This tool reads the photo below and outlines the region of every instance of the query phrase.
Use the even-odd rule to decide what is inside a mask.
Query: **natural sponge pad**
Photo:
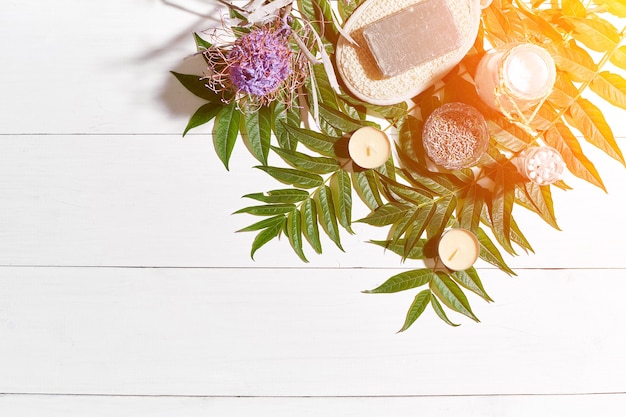
[[[358,45],[356,45],[341,37],[337,45],[336,62],[339,74],[347,87],[355,96],[362,100],[373,104],[386,105],[398,103],[407,100],[423,91],[445,75],[461,60],[474,43],[478,29],[480,10],[479,0],[366,0],[352,15],[347,21],[344,28]],[[453,51],[448,48],[439,54],[395,75],[385,77],[372,53],[368,47],[368,43],[364,37],[363,32],[374,23],[417,5],[423,2],[434,2],[445,3],[449,12],[448,16],[460,38],[460,42],[455,43]],[[429,27],[422,24],[417,29],[418,34],[427,38]],[[417,31],[399,27],[397,31],[411,33]]]

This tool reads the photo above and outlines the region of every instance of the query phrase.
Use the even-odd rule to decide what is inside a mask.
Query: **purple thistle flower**
[[[305,55],[301,50],[291,51],[289,42],[294,33],[288,22],[283,19],[276,19],[275,21],[260,27],[255,27],[248,33],[230,42],[221,41],[217,35],[213,36],[214,40],[213,45],[202,52],[208,64],[208,73],[202,78],[207,80],[206,87],[217,93],[222,93],[222,99],[225,103],[235,100],[239,109],[245,112],[251,112],[276,100],[283,103],[289,108],[293,105],[297,90],[302,86],[309,71],[309,64]],[[305,28],[298,37],[308,43],[307,32]],[[235,34],[225,28],[225,32]]]
[[[261,97],[276,92],[292,72],[290,62],[293,54],[288,45],[286,37],[279,32],[266,28],[257,28],[251,32],[238,38],[227,57],[229,77],[234,86],[241,92],[254,96]]]

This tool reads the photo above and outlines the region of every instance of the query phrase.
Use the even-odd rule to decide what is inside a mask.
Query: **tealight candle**
[[[455,271],[465,270],[471,267],[477,260],[480,252],[480,248],[478,240],[474,234],[468,230],[461,228],[455,228],[445,231],[438,243],[438,253],[440,261],[449,269]]]
[[[373,127],[367,126],[359,129],[352,134],[349,140],[348,147],[349,154],[354,163],[360,167],[366,169],[377,168],[383,165],[389,158],[391,154],[391,147],[390,142],[386,134],[382,131]]]
[[[517,164],[521,174],[525,176],[531,181],[539,185],[549,185],[561,179],[565,166],[563,159],[559,152],[554,148],[546,146],[528,148],[520,154]]]
[[[482,58],[478,65],[474,79],[478,95],[488,105],[498,111],[505,112],[524,111],[544,100],[551,92],[556,79],[556,69],[554,61],[549,53],[543,48],[537,45],[529,43],[522,43],[507,46],[491,51]]]

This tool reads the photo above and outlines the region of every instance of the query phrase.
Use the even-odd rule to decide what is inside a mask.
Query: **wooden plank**
[[[228,417],[248,417],[253,409],[255,415],[281,417],[317,417],[323,415],[334,415],[368,417],[391,415],[398,417],[411,417],[417,414],[432,417],[448,417],[452,415],[461,415],[465,417],[526,417],[530,415],[548,415],[552,417],[586,417],[590,416],[621,417],[626,403],[626,394],[612,395],[557,396],[526,397],[522,396],[466,397],[376,398],[207,398],[163,397],[104,397],[13,395],[0,396],[0,410],[6,415],[24,417],[114,417],[168,417],[175,415],[190,417],[213,415]]]
[[[382,269],[276,269],[46,268],[13,268],[0,268],[0,393],[142,395],[258,396],[323,396],[528,395],[625,392],[626,338],[618,325],[626,315],[624,270],[594,270],[526,271],[520,279],[505,279],[487,270],[483,280],[496,302],[490,305],[470,295],[470,302],[483,323],[477,324],[451,313],[449,317],[463,325],[454,329],[440,322],[429,308],[411,330],[396,335],[416,291],[387,295],[365,295],[359,291],[373,287],[395,271]]]
[[[236,147],[230,172],[226,171],[214,154],[210,136],[195,135],[182,139],[175,135],[118,135],[92,136],[78,135],[44,136],[17,135],[0,137],[0,168],[0,265],[197,266],[268,267],[275,266],[304,267],[285,240],[272,242],[258,252],[253,263],[248,252],[255,234],[233,232],[258,220],[254,215],[229,215],[242,207],[256,204],[253,200],[240,198],[244,194],[266,191],[283,186],[252,167],[257,164],[240,143]],[[609,161],[601,166],[610,195],[569,176],[566,180],[577,189],[568,192],[554,191],[557,218],[563,232],[552,229],[537,216],[519,207],[515,212],[519,224],[536,250],[536,255],[522,255],[508,260],[515,268],[626,268],[626,259],[623,255],[624,222],[620,220],[626,203],[626,193],[621,192],[626,172],[619,164]],[[402,267],[399,257],[364,242],[370,239],[384,239],[387,231],[355,223],[356,235],[343,234],[344,254],[327,239],[323,241],[324,255],[318,256],[311,250],[305,250],[311,262],[307,267]],[[363,204],[355,201],[354,220],[367,214]]]

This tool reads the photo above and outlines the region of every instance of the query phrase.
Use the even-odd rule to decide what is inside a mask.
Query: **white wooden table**
[[[192,72],[194,61],[183,59],[194,51],[191,34],[211,24],[197,13],[215,17],[214,3],[198,0],[56,0],[2,0],[0,14],[0,416],[382,416],[622,416],[626,407],[626,258],[624,250],[625,168],[590,147],[584,151],[596,162],[610,194],[567,176],[575,191],[554,193],[560,233],[529,213],[516,209],[516,215],[537,253],[506,259],[519,275],[513,279],[481,263],[481,276],[495,303],[489,305],[471,297],[480,325],[461,318],[462,327],[449,328],[429,312],[404,334],[396,334],[414,294],[368,295],[360,293],[410,265],[363,242],[379,231],[361,225],[354,236],[343,236],[346,254],[324,241],[325,254],[302,265],[284,241],[270,243],[249,260],[252,235],[233,232],[251,222],[249,217],[229,215],[243,206],[242,194],[266,190],[272,182],[250,168],[255,161],[238,145],[228,173],[214,154],[208,128],[182,139],[180,133],[198,103],[167,71]],[[605,114],[626,150],[625,112],[606,106]]]

